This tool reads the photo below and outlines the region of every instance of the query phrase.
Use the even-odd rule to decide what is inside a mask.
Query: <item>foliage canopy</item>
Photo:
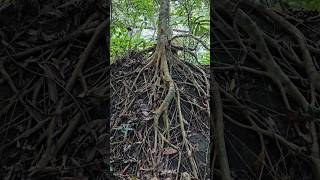
[[[159,4],[158,0],[114,0],[112,7],[111,38],[111,63],[113,63],[117,58],[125,56],[127,51],[134,50],[141,50],[150,47],[155,44],[157,36],[157,31]],[[209,15],[209,0],[174,0],[171,1],[170,26],[173,32],[173,36],[184,34],[191,34],[202,40],[209,48],[209,28],[210,24]],[[172,44],[180,46],[189,47],[190,49],[194,49],[197,59],[186,52],[178,54],[185,59],[195,63],[208,64],[210,63],[209,51],[203,48],[201,44],[192,38],[184,37],[175,39]],[[127,31],[129,26],[132,30],[132,35]]]

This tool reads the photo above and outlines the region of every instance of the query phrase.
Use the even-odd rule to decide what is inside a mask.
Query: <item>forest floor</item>
[[[230,3],[226,9],[223,4],[211,8],[212,18],[215,30],[212,31],[214,55],[215,64],[211,69],[214,78],[218,82],[223,104],[223,115],[225,127],[226,148],[230,167],[212,166],[217,168],[213,175],[215,177],[219,176],[228,177],[226,169],[230,170],[231,176],[235,179],[288,179],[292,180],[309,179],[319,179],[319,122],[319,79],[311,80],[319,76],[320,54],[320,13],[316,11],[298,10],[285,12],[269,9],[254,3],[242,1],[237,5]],[[238,11],[230,11],[234,8],[239,8]],[[311,73],[309,68],[313,69],[314,74]],[[219,130],[213,127],[214,131]]]
[[[95,179],[106,179],[110,178],[107,156],[108,151],[107,108],[109,73],[106,50],[107,49],[106,36],[108,17],[102,8],[103,4],[92,1],[31,1],[27,0],[0,4],[0,140],[0,179]]]
[[[209,176],[208,166],[209,158],[209,147],[210,137],[208,109],[206,101],[210,98],[199,95],[200,88],[206,89],[206,83],[203,77],[205,75],[209,80],[208,66],[198,67],[204,70],[205,74],[203,74],[195,68],[193,64],[186,65],[189,69],[183,69],[183,65],[179,66],[172,66],[170,67],[172,77],[179,87],[181,101],[178,108],[173,102],[169,107],[167,123],[165,119],[159,122],[159,126],[163,132],[164,140],[159,139],[157,152],[155,152],[154,147],[155,142],[153,129],[154,121],[154,112],[165,96],[165,87],[155,87],[159,90],[153,89],[152,78],[155,70],[151,68],[144,71],[137,80],[137,90],[133,91],[131,89],[139,72],[147,63],[147,54],[136,52],[132,52],[128,58],[124,58],[117,60],[115,64],[111,66],[111,91],[112,97],[111,102],[111,133],[110,138],[112,155],[110,161],[113,172],[115,176],[121,179],[131,178],[144,179],[150,179],[153,177],[157,177],[161,179],[173,179],[181,175],[179,172],[186,172],[193,175],[193,168],[197,169],[201,180]],[[190,160],[190,156],[184,146],[183,130],[185,132],[188,146],[192,148],[192,157],[194,157],[196,167],[192,167]],[[193,85],[195,78],[202,78],[198,89]],[[184,118],[184,122],[180,122],[177,118],[179,115],[179,110]]]

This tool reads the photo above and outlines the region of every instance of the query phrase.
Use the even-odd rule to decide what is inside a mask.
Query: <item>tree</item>
[[[157,42],[152,51],[152,55],[145,60],[142,67],[133,71],[134,75],[126,79],[133,82],[129,90],[122,86],[115,86],[122,81],[115,79],[111,81],[115,88],[114,97],[122,97],[127,97],[123,104],[124,110],[121,111],[119,117],[123,117],[129,112],[133,114],[138,114],[137,110],[129,111],[140,98],[140,104],[145,104],[151,107],[152,131],[148,125],[133,125],[139,127],[143,130],[135,129],[142,134],[147,134],[143,142],[148,141],[140,147],[149,153],[141,154],[147,157],[137,157],[140,159],[152,159],[152,163],[143,160],[142,164],[153,169],[153,176],[158,177],[161,171],[158,167],[165,167],[165,162],[160,160],[166,156],[177,153],[180,151],[182,158],[173,157],[169,158],[180,162],[174,169],[178,171],[176,177],[183,176],[179,171],[180,163],[189,168],[183,170],[188,174],[197,179],[205,178],[208,174],[202,173],[206,167],[206,162],[200,167],[195,157],[195,150],[189,138],[192,134],[187,130],[196,127],[204,130],[193,130],[193,133],[205,134],[209,135],[208,120],[210,114],[209,103],[209,85],[208,74],[200,67],[180,58],[175,51],[186,51],[188,47],[179,46],[172,44],[175,39],[186,37],[199,41],[202,45],[208,46],[193,34],[187,34],[174,36],[170,24],[170,0],[161,0],[160,2],[157,32]],[[145,103],[143,98],[136,94],[140,91],[144,97],[148,97]],[[116,69],[113,76],[119,76]],[[113,101],[121,103],[121,99],[116,99]],[[130,140],[135,141],[134,137],[130,136]],[[133,174],[141,174],[134,170]],[[116,92],[129,92],[120,94]],[[201,29],[201,24],[196,27]],[[129,62],[125,63],[132,63],[129,57]],[[131,132],[132,129],[125,128]],[[196,30],[199,34],[201,30]],[[193,96],[188,95],[193,92]],[[123,146],[127,146],[124,141]],[[152,143],[152,147],[147,146]],[[123,120],[123,124],[127,123]],[[132,54],[131,58],[135,57]],[[148,114],[148,111],[143,114]],[[204,124],[199,125],[200,122]],[[119,145],[118,150],[121,149]]]

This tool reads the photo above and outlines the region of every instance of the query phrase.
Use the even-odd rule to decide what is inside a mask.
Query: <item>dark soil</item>
[[[169,139],[172,144],[180,148],[178,151],[167,145],[160,149],[164,153],[159,152],[158,158],[161,158],[161,162],[156,169],[153,169],[153,164],[146,160],[151,160],[154,153],[152,152],[154,139],[153,126],[153,112],[159,105],[163,99],[165,94],[160,86],[159,92],[156,92],[158,100],[154,103],[149,103],[152,85],[147,82],[150,82],[154,71],[153,69],[146,70],[144,75],[141,75],[137,82],[138,89],[134,93],[130,92],[130,88],[140,69],[147,63],[145,54],[137,52],[132,52],[128,58],[119,59],[111,68],[111,78],[112,104],[111,109],[112,113],[111,124],[111,166],[115,175],[120,179],[125,179],[125,177],[136,177],[139,179],[150,179],[155,174],[161,179],[170,178],[174,178],[182,172],[187,172],[192,173],[191,166],[183,146],[179,123],[175,119],[177,110],[173,102],[169,108],[168,115],[170,122],[170,129],[171,139]],[[186,120],[185,125],[189,142],[194,151],[194,156],[199,170],[199,174],[202,179],[209,177],[208,165],[209,151],[209,118],[205,108],[199,109],[201,107],[205,107],[205,101],[206,97],[201,97],[193,86],[185,84],[187,82],[192,83],[184,76],[186,72],[182,69],[177,69],[173,66],[171,70],[172,77],[179,87],[185,89],[181,95],[181,108],[183,116]],[[165,125],[162,119],[159,125],[161,129],[165,129]],[[193,101],[199,104],[199,107],[190,104],[188,101]],[[195,76],[200,74],[194,70]],[[181,160],[179,160],[179,153],[181,153]],[[179,168],[179,173],[176,172]]]
[[[301,131],[307,139],[311,137],[311,131],[309,125],[310,121],[316,120],[316,136],[319,137],[318,129],[319,125],[318,121],[319,117],[309,113],[299,114],[301,106],[295,101],[295,97],[289,96],[290,92],[286,92],[291,108],[286,107],[278,85],[267,74],[278,76],[266,70],[266,66],[263,65],[266,60],[262,58],[258,47],[262,43],[255,41],[250,35],[254,32],[246,32],[242,27],[234,28],[234,21],[237,22],[236,18],[230,17],[226,10],[215,8],[217,13],[211,17],[216,28],[213,35],[214,63],[212,70],[215,79],[219,82],[223,103],[227,148],[229,163],[232,176],[236,179],[292,179],[296,180],[305,179],[316,179],[315,172],[311,170],[310,159],[305,158],[310,155],[312,139],[310,143],[304,138],[298,135],[297,130]],[[304,68],[294,63],[288,56],[292,55],[290,47],[296,52],[299,59],[301,59],[301,52],[298,46],[291,36],[278,24],[259,11],[240,3],[240,7],[258,26],[261,31],[274,39],[279,46],[282,54],[275,48],[268,43],[268,47],[275,61],[305,97],[310,102],[310,82]],[[301,31],[310,47],[310,52],[314,61],[315,68],[319,73],[320,55],[319,12],[312,12],[300,11],[299,14],[278,12],[280,16],[286,19]],[[227,27],[221,25],[222,20],[218,18],[218,13],[233,31],[238,33],[247,50],[240,46],[235,37],[228,37]],[[279,135],[289,142],[306,149],[303,153],[299,153],[278,140],[274,135]],[[254,129],[248,129],[238,124],[250,126],[255,124],[259,128],[271,131],[271,136]],[[319,107],[318,101],[320,100],[319,91],[316,91],[316,107]],[[254,55],[263,62],[257,63]],[[212,176],[219,177],[219,171]],[[216,169],[221,168],[216,165]],[[289,49],[290,54],[286,53]]]
[[[87,179],[107,179],[109,169],[107,157],[108,141],[107,117],[108,77],[108,64],[107,60],[105,36],[108,24],[106,15],[103,11],[98,9],[107,6],[97,1],[40,1],[26,0],[11,4],[6,7],[1,5],[0,16],[0,102],[0,157],[1,155],[0,179],[64,179],[68,178]]]

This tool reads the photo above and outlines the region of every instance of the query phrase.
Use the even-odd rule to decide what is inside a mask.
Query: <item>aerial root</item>
[[[216,31],[226,35],[227,39],[221,40],[217,34],[217,42],[230,56],[233,63],[227,62],[223,64],[217,63],[217,70],[215,74],[220,84],[219,91],[223,93],[226,99],[230,100],[237,108],[230,108],[223,112],[223,116],[230,122],[244,129],[251,129],[259,136],[261,144],[261,152],[257,152],[257,157],[266,151],[265,155],[268,154],[264,144],[267,137],[278,143],[278,148],[282,151],[283,146],[290,154],[311,164],[314,179],[320,179],[320,175],[319,156],[318,131],[317,116],[312,120],[304,120],[308,126],[306,132],[302,132],[302,126],[293,119],[287,115],[291,122],[287,123],[276,117],[280,114],[286,115],[286,111],[293,112],[301,111],[311,116],[315,116],[307,109],[312,108],[319,110],[319,91],[320,87],[318,81],[320,75],[316,68],[320,61],[312,60],[312,56],[317,57],[317,53],[310,44],[311,40],[307,33],[304,32],[305,28],[300,26],[296,26],[286,19],[270,9],[261,6],[257,3],[250,3],[246,1],[240,1],[240,8],[235,4],[230,2],[228,3],[219,3],[213,11],[216,21],[215,22],[218,27]],[[237,93],[232,90],[225,92],[224,88],[228,85],[220,73],[222,69],[225,72],[230,70],[235,73],[227,77],[237,82],[239,72],[245,77],[250,77],[256,80],[256,76],[248,76],[245,72],[269,78],[269,83],[277,88],[279,92],[270,91],[270,95],[279,95],[285,108],[276,110],[262,106],[258,99],[257,102],[250,100],[256,95],[249,95],[239,96],[239,94],[245,91],[243,87],[236,87]],[[275,26],[288,33],[284,38],[278,38],[279,32],[270,33],[260,25],[259,18],[264,19],[266,16],[271,19]],[[237,60],[237,57],[231,54],[225,43],[235,37],[239,37],[234,43],[240,46],[240,51],[246,52],[241,59],[247,59],[246,62]],[[268,171],[274,173],[275,179],[280,178],[272,164],[271,160],[265,158],[257,175],[255,173],[256,179],[264,175],[260,175]],[[290,138],[280,130],[292,127],[294,136],[297,136],[301,141],[310,145],[307,146],[288,140]],[[232,118],[233,114],[229,114],[230,112],[238,114],[240,110],[242,116],[250,125],[240,122],[238,118]],[[263,116],[255,111],[260,108],[268,111]],[[282,153],[279,162],[287,166]],[[252,104],[241,104],[239,98],[243,101],[250,101]],[[244,4],[251,9],[250,14],[245,8],[241,8]],[[295,45],[288,49],[283,47],[290,47],[293,40]],[[232,12],[231,8],[224,7],[233,7],[238,10]],[[252,67],[249,61],[253,61],[256,65]],[[245,37],[250,36],[250,42]],[[259,105],[259,108],[252,105]],[[272,100],[272,104],[277,102]],[[249,15],[253,12],[254,16]],[[305,27],[310,25],[303,24]],[[308,28],[312,28],[311,24]],[[218,143],[216,147],[220,147]],[[257,85],[260,83],[253,83]]]
[[[145,162],[138,167],[150,167],[155,177],[160,171],[158,167],[161,165],[168,168],[169,164],[168,159],[172,159],[176,158],[175,153],[179,153],[178,166],[175,172],[176,178],[181,177],[180,164],[187,162],[184,168],[188,168],[190,172],[187,172],[194,178],[200,179],[204,175],[199,174],[199,168],[195,159],[193,145],[189,141],[186,129],[197,126],[202,126],[195,129],[204,129],[208,131],[207,121],[203,122],[196,122],[194,119],[206,120],[208,118],[201,118],[205,109],[209,109],[209,105],[207,99],[202,105],[200,97],[205,96],[209,94],[209,87],[207,87],[207,77],[202,76],[206,74],[200,68],[196,70],[194,67],[188,65],[184,66],[184,62],[180,60],[176,56],[172,55],[170,50],[157,47],[153,55],[149,58],[148,63],[141,68],[136,76],[132,75],[132,84],[129,91],[125,90],[118,90],[114,93],[128,92],[128,97],[134,101],[141,99],[136,92],[142,92],[147,97],[146,101],[150,109],[150,119],[153,125],[146,128],[145,124],[140,126],[145,135],[146,139],[142,141],[141,147],[142,151],[138,154],[146,157],[147,161],[142,161]],[[124,108],[126,101],[123,95],[118,95],[122,101],[116,105]],[[195,97],[192,97],[188,94],[184,92],[187,88],[194,89]],[[173,79],[171,74],[178,73],[178,79]],[[127,87],[118,85],[119,89],[127,89]],[[143,78],[145,83],[136,83]],[[116,146],[121,146],[127,141],[123,141]],[[134,105],[129,108],[125,108],[129,111]],[[170,156],[166,153],[174,153]],[[185,120],[184,116],[190,117]],[[192,71],[195,71],[194,77]],[[193,101],[195,98],[199,101]],[[135,92],[131,91],[136,88]],[[184,114],[186,112],[189,114]]]
[[[187,151],[187,155],[191,164],[191,166],[193,173],[194,177],[198,179],[198,170],[196,162],[193,155],[193,151],[192,146],[191,146],[189,141],[188,140],[187,135],[184,124],[184,118],[182,114],[181,107],[180,96],[179,91],[178,89],[176,95],[177,103],[178,113],[180,125],[180,127],[183,139],[183,144],[185,147]]]

